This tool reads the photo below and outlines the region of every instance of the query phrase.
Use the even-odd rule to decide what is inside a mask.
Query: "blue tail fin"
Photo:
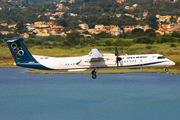
[[[36,60],[34,58],[27,49],[22,42],[23,40],[23,38],[7,38],[9,39],[4,39],[5,42],[7,42],[7,44],[15,61],[17,63],[25,63],[32,62],[36,62]]]

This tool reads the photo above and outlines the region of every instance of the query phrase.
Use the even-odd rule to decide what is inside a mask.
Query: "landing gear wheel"
[[[92,74],[92,78],[95,79],[97,78],[97,75],[96,74]]]
[[[96,74],[95,70],[93,70],[91,74],[94,75],[92,74]]]
[[[96,72],[96,68],[93,68],[95,69],[91,72],[93,80],[94,79],[98,78],[97,77],[96,73],[98,70]]]
[[[168,72],[168,67],[166,67],[165,71]]]

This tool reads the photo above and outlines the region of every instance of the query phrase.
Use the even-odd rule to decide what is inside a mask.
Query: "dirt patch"
[[[3,59],[1,60],[0,61],[0,65],[10,66],[14,65],[12,64],[16,62],[12,59]]]

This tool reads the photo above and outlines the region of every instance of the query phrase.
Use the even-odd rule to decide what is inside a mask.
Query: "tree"
[[[30,6],[29,5],[28,0],[26,0],[26,7]]]
[[[6,35],[6,38],[13,38],[13,34],[11,33],[10,33]]]
[[[164,34],[161,39],[160,42],[161,43],[172,42],[176,42],[178,41],[169,35],[168,34]]]
[[[109,33],[107,33],[103,31],[103,32],[100,33],[94,36],[96,36],[102,38],[111,38],[113,36]]]
[[[25,28],[23,20],[21,20],[17,23],[16,27],[17,31],[22,32],[23,29]]]
[[[141,36],[143,37],[139,37],[132,41],[135,43],[139,43],[148,44],[152,44],[156,41],[153,39],[152,39],[148,36]]]
[[[60,17],[57,15],[55,15],[54,18],[58,19]]]
[[[0,39],[4,39],[4,35],[0,32]]]
[[[139,28],[134,28],[136,29],[132,30],[132,35],[139,36],[143,36],[144,34],[144,30]]]
[[[57,21],[57,25],[60,26],[67,27],[68,25],[67,24],[67,20],[61,19]]]
[[[81,37],[79,32],[78,31],[74,31],[72,32],[67,34],[67,35],[66,39],[72,44],[78,45],[80,40],[80,36]]]
[[[158,28],[158,24],[157,20],[156,15],[150,15],[147,19],[149,26],[149,27],[153,28],[157,30]]]
[[[177,37],[180,38],[180,33],[177,31],[172,31],[174,32],[170,35],[173,37]]]
[[[145,32],[145,35],[148,35],[150,37],[156,37],[156,33],[155,30],[151,29],[147,29]]]

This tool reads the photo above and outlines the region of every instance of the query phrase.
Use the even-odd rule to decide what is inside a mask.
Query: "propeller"
[[[118,50],[115,46],[115,53],[116,59],[117,69],[118,67],[118,62],[122,60],[122,58],[121,57],[117,57],[120,56],[118,54]]]

